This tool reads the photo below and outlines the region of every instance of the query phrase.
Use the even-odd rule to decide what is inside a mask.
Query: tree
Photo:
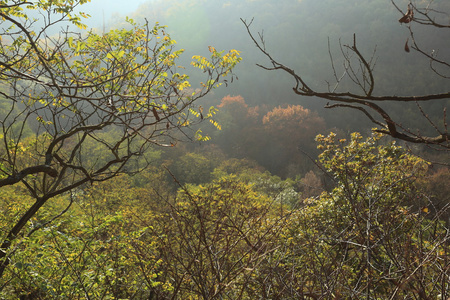
[[[277,158],[275,165],[279,175],[279,169],[283,170],[282,174],[293,177],[298,174],[305,173],[309,166],[310,160],[304,156],[301,151],[305,152],[314,153],[314,137],[325,130],[325,122],[317,113],[298,105],[289,105],[286,107],[276,107],[265,115],[262,120],[267,138],[266,151],[270,153]],[[272,166],[275,162],[271,162]]]
[[[394,138],[414,143],[433,145],[446,149],[450,148],[449,135],[447,124],[447,117],[445,107],[440,119],[436,120],[435,116],[428,116],[423,107],[430,102],[450,100],[450,91],[432,93],[423,95],[404,95],[401,91],[392,95],[377,95],[375,70],[376,58],[367,56],[358,49],[356,35],[353,35],[353,41],[349,44],[340,44],[340,49],[343,60],[343,64],[341,68],[337,66],[331,50],[329,48],[334,83],[328,82],[327,89],[321,90],[306,80],[307,73],[299,74],[290,67],[285,65],[271,55],[265,44],[264,36],[255,37],[250,28],[252,23],[242,20],[247,29],[248,33],[256,46],[269,60],[270,66],[258,65],[266,70],[280,70],[290,75],[295,81],[293,89],[295,94],[307,97],[316,97],[332,101],[324,107],[328,108],[345,107],[363,112],[371,122],[378,127],[375,131],[390,135]],[[415,37],[415,30],[412,24],[444,29],[450,29],[449,22],[442,17],[449,15],[442,13],[450,8],[444,3],[437,7],[431,7],[436,3],[427,1],[417,4],[410,2],[404,10],[398,5],[396,0],[391,0],[392,4],[402,13],[399,21],[409,30],[409,37],[406,41],[405,48],[407,52],[413,50],[420,54],[429,61],[431,70],[441,78],[449,78],[450,63],[445,55],[440,55],[435,51],[427,50],[427,45],[421,44]],[[428,124],[427,133],[417,124],[417,120],[410,120],[414,127],[407,126],[387,108],[383,107],[387,101],[393,101],[405,105],[409,104],[416,105],[423,119],[424,123]]]
[[[169,208],[164,214],[155,217],[153,226],[155,230],[154,235],[158,245],[158,255],[163,262],[158,280],[170,283],[173,289],[165,295],[158,295],[158,299],[252,299],[260,297],[263,293],[261,289],[251,283],[269,254],[276,249],[280,233],[285,224],[285,217],[286,208],[267,196],[259,194],[253,190],[251,185],[242,182],[232,175],[227,175],[203,186],[189,186],[181,189],[175,202],[167,201]]]
[[[137,173],[151,163],[145,155],[146,150],[154,146],[173,146],[176,142],[175,132],[181,131],[191,124],[200,121],[194,103],[220,84],[222,77],[232,74],[233,67],[240,61],[239,52],[233,49],[227,53],[219,52],[213,47],[209,47],[210,58],[194,55],[192,65],[203,70],[206,77],[200,88],[195,92],[191,91],[187,75],[180,73],[176,61],[184,50],[175,50],[175,42],[165,32],[165,27],[157,23],[152,27],[147,23],[139,25],[128,19],[130,29],[117,29],[104,34],[97,34],[92,31],[74,32],[74,25],[85,30],[80,18],[87,17],[84,13],[75,14],[74,8],[88,1],[84,0],[74,1],[14,2],[2,0],[0,4],[0,16],[3,20],[0,44],[0,100],[6,104],[7,110],[1,114],[0,187],[17,184],[23,185],[35,202],[28,207],[18,221],[3,235],[0,250],[0,278],[9,263],[19,237],[29,235],[51,221],[51,217],[30,228],[24,226],[48,200],[56,196],[73,192],[89,182],[104,181],[123,173]],[[49,32],[67,22],[68,28],[53,36]],[[40,16],[40,21],[28,17],[36,9]],[[213,111],[203,114],[205,119],[211,119]],[[28,126],[32,127],[33,133],[29,135]],[[92,158],[94,153],[99,154],[99,158]]]
[[[11,259],[11,263],[0,282],[0,299],[117,299],[151,299],[156,290],[171,288],[158,280],[158,269],[162,262],[154,254],[157,249],[156,237],[150,234],[149,228],[142,226],[140,220],[153,220],[158,207],[162,210],[162,205],[154,202],[155,196],[151,188],[136,188],[133,184],[135,177],[124,174],[102,182],[94,182],[81,192],[71,196],[76,198],[69,213],[63,215],[43,230],[36,231],[33,235],[22,241],[21,248]],[[8,193],[8,189],[16,189],[17,186],[9,186],[2,189],[2,200],[8,201],[13,209],[5,211],[0,220],[0,224],[8,224],[13,218],[18,205],[27,206],[31,197],[17,197],[18,193]],[[31,222],[38,222],[49,215],[56,214],[67,205],[67,194],[54,198],[46,203],[45,208],[38,211]],[[153,179],[149,184],[157,184],[164,186],[155,173],[151,176],[148,168],[138,175],[145,173]]]
[[[306,151],[314,151],[314,137],[326,128],[325,122],[317,113],[298,105],[279,106],[272,109],[265,105],[261,106],[249,107],[241,96],[227,96],[222,99],[221,104],[217,106],[220,112],[219,117],[219,122],[222,126],[222,130],[218,132],[216,140],[228,155],[239,158],[246,157],[253,159],[273,173],[285,177],[294,176],[305,171],[307,163],[299,149]],[[278,159],[266,159],[269,155]]]
[[[250,109],[241,95],[233,96],[228,95],[222,98],[221,102],[217,107],[219,110],[219,122],[222,127],[221,131],[216,133],[216,137],[214,141],[220,145],[224,152],[231,156],[240,158],[248,156],[254,141],[252,138],[255,135],[262,136],[260,132],[256,133],[255,123],[253,119],[250,115]]]
[[[329,192],[323,192],[320,196],[306,199],[303,206],[293,211],[285,228],[284,239],[268,261],[279,268],[267,268],[267,285],[275,285],[284,279],[283,299],[433,299],[446,299],[449,295],[449,232],[440,212],[433,212],[426,210],[431,204],[426,194],[421,192],[417,181],[422,179],[428,169],[428,163],[410,154],[394,143],[382,144],[379,132],[364,140],[359,133],[353,133],[350,140],[338,139],[334,133],[327,136],[318,135],[319,148],[323,151],[319,156],[319,162],[335,183],[335,187]]]

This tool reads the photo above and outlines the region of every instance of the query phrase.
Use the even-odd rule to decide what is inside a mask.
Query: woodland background
[[[20,235],[0,284],[0,299],[448,299],[450,295],[450,274],[449,151],[400,142],[371,132],[373,126],[362,113],[348,109],[325,109],[326,100],[296,96],[292,91],[293,82],[290,76],[258,68],[265,59],[252,42],[240,18],[252,22],[252,29],[264,33],[267,48],[274,57],[295,69],[306,70],[309,82],[326,87],[333,79],[329,53],[341,64],[339,44],[351,44],[355,33],[361,51],[376,58],[375,77],[377,94],[418,95],[448,91],[449,80],[430,70],[428,60],[414,51],[405,52],[404,46],[410,32],[397,21],[402,15],[387,1],[315,0],[283,1],[258,0],[206,1],[167,0],[142,2],[135,11],[127,14],[134,22],[167,25],[163,30],[177,41],[176,49],[186,49],[178,62],[190,76],[189,82],[200,82],[203,75],[189,64],[193,55],[208,55],[212,46],[218,49],[237,49],[243,59],[233,70],[235,77],[196,102],[194,116],[198,122],[176,133],[171,147],[149,147],[131,168],[148,165],[137,174],[122,174],[102,182],[90,182],[49,200],[26,225],[32,233]],[[23,185],[17,184],[0,188],[0,233],[3,237],[34,200]],[[434,50],[449,60],[449,30],[413,24],[416,39],[430,51]],[[423,113],[416,105],[391,102],[382,105],[406,126],[415,126],[424,133],[430,130],[429,123],[420,121]],[[102,8],[93,1],[82,10],[92,14],[93,31],[101,34],[111,29],[131,27],[120,13],[105,17],[100,15]],[[87,164],[109,159],[107,154],[87,139],[82,160]],[[438,123],[450,99],[426,102],[422,107],[427,115]],[[23,139],[30,142],[37,136],[39,122],[29,121],[23,127]],[[450,2],[435,1],[443,19],[449,22]],[[199,115],[212,106],[218,110],[211,125]],[[8,99],[0,96],[0,115],[5,116],[11,109]],[[119,133],[111,130],[100,133],[106,139]],[[200,129],[204,139],[198,142],[194,136]],[[406,8],[409,2],[398,2]]]

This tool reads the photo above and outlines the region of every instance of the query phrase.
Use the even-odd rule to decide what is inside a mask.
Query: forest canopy
[[[444,1],[290,1],[250,0],[211,1],[203,0],[154,0],[141,3],[133,13],[104,15],[101,1],[0,1],[0,299],[424,299],[446,299],[450,297],[450,252],[449,156],[446,107],[448,103],[448,35],[450,6]],[[134,3],[116,1],[104,10],[119,7],[129,13]],[[435,138],[441,133],[443,140],[435,143],[423,137]],[[96,22],[97,29],[84,26]]]

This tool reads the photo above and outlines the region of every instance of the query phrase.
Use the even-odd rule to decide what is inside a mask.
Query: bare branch
[[[26,168],[23,170],[15,174],[11,175],[4,179],[0,179],[0,187],[2,187],[8,185],[12,185],[19,182],[25,178],[28,175],[40,173],[44,173],[54,178],[54,177],[58,176],[58,172],[53,168],[47,165],[40,165],[38,166],[34,166]]]
[[[391,117],[389,112],[376,103],[391,101],[410,103],[411,101],[415,103],[450,99],[450,92],[422,95],[399,96],[397,95],[374,95],[375,87],[375,79],[373,73],[373,69],[375,64],[374,55],[368,60],[365,57],[359,50],[356,41],[356,35],[353,35],[353,44],[341,46],[341,53],[344,59],[344,70],[342,76],[338,78],[328,40],[329,57],[330,56],[333,75],[336,81],[334,88],[330,89],[330,83],[327,81],[328,91],[325,92],[318,90],[311,89],[309,84],[304,81],[302,75],[297,74],[294,70],[274,59],[269,53],[265,46],[261,33],[259,42],[254,36],[250,29],[252,22],[247,22],[241,19],[250,37],[257,47],[269,60],[272,66],[268,67],[258,64],[259,67],[269,71],[279,70],[288,73],[294,79],[295,83],[293,89],[294,93],[301,96],[314,97],[334,101],[340,103],[331,105],[327,104],[326,108],[346,107],[356,109],[364,113],[372,123],[381,127],[377,131],[408,142],[437,145],[446,149],[450,149],[450,135],[446,127],[440,130],[422,111],[422,115],[427,118],[433,129],[437,131],[437,136],[425,136],[419,133],[414,133],[410,129],[405,128]],[[362,89],[363,93],[345,92],[338,92],[337,87],[344,77],[348,77],[356,86]],[[447,62],[437,59],[434,54],[429,54],[419,48],[415,40],[410,26],[412,48],[419,52],[430,59],[432,63],[436,63],[445,66],[450,66]],[[414,16],[414,11],[417,7],[410,5],[407,12],[401,20],[402,23],[409,23],[416,20]],[[373,111],[378,118],[369,113],[364,106]],[[354,59],[356,62],[356,68],[354,65]]]

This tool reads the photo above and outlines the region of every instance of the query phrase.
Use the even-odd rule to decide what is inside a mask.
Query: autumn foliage
[[[302,151],[314,152],[314,137],[326,128],[325,121],[317,113],[298,105],[277,106],[271,110],[266,106],[249,107],[242,96],[225,96],[219,106],[220,112],[219,118],[223,126],[223,132],[219,133],[216,140],[226,149],[228,154],[235,157],[250,157],[272,172],[283,177],[290,176],[300,173],[306,173],[306,166],[311,163],[308,158],[303,155]],[[271,161],[267,160],[268,156],[274,157]]]
[[[170,192],[169,183],[159,168],[149,168],[136,177],[121,175],[109,181],[94,183],[75,193],[58,197],[32,219],[32,224],[37,224],[64,208],[69,201],[73,201],[71,211],[16,245],[17,250],[5,274],[6,280],[0,283],[0,298],[5,299],[207,299],[428,299],[448,299],[449,234],[440,213],[431,209],[428,194],[421,187],[429,166],[423,159],[408,154],[402,147],[381,140],[380,134],[365,139],[355,132],[348,141],[333,134],[317,137],[321,167],[332,177],[333,187],[318,193],[320,182],[315,174],[309,173],[299,182],[281,180],[256,168],[251,162],[237,159],[225,160],[213,173],[213,179],[200,185],[183,185],[175,178],[179,190]],[[0,217],[0,229],[12,221],[29,200],[24,191],[10,186],[2,190],[2,207],[9,209]],[[195,173],[209,169],[201,164],[189,164],[189,159],[198,160],[192,155],[178,162]],[[302,198],[292,188],[295,184],[301,185]],[[446,176],[440,170],[432,176]]]

